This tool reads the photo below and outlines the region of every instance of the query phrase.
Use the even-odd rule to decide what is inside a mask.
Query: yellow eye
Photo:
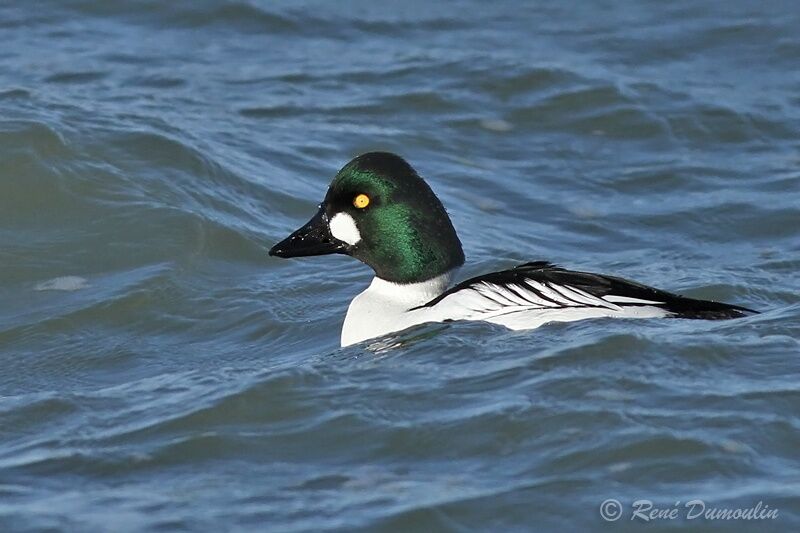
[[[361,193],[356,196],[353,201],[353,205],[357,208],[362,209],[368,206],[370,202],[370,198],[365,194]]]

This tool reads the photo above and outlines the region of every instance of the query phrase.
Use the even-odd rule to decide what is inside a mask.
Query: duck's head
[[[372,152],[357,157],[348,163],[336,174],[318,211],[310,221],[271,249],[269,255],[286,258],[341,253],[352,256],[371,267],[379,278],[396,283],[414,283],[430,279],[462,265],[464,257],[460,241],[442,204],[427,184],[403,158],[392,153]]]

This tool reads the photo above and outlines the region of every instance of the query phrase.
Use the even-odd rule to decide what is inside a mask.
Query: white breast
[[[348,309],[343,326],[340,345],[346,346],[407,328],[419,324],[436,321],[428,309],[410,310],[428,302],[445,291],[449,283],[452,271],[424,282],[409,284],[400,284],[386,281],[375,277],[369,287],[353,299]]]

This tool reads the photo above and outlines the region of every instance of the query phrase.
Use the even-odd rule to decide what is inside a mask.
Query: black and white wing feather
[[[511,269],[482,275],[460,283],[418,309],[425,309],[438,320],[484,320],[500,324],[513,329],[530,329],[548,322],[569,321],[599,317],[642,318],[668,317],[702,319],[724,319],[741,317],[755,312],[746,308],[722,303],[688,298],[612,276],[566,270],[546,262],[531,262]]]

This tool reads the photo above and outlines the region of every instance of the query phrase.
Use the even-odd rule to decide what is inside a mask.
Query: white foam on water
[[[481,120],[480,121],[480,125],[484,128],[491,131],[498,132],[507,132],[513,130],[513,125],[509,122],[505,120],[497,118],[498,119],[486,118]]]
[[[89,287],[87,279],[77,276],[64,276],[51,279],[40,283],[35,286],[33,290],[40,291],[54,290],[59,291],[75,291]]]

